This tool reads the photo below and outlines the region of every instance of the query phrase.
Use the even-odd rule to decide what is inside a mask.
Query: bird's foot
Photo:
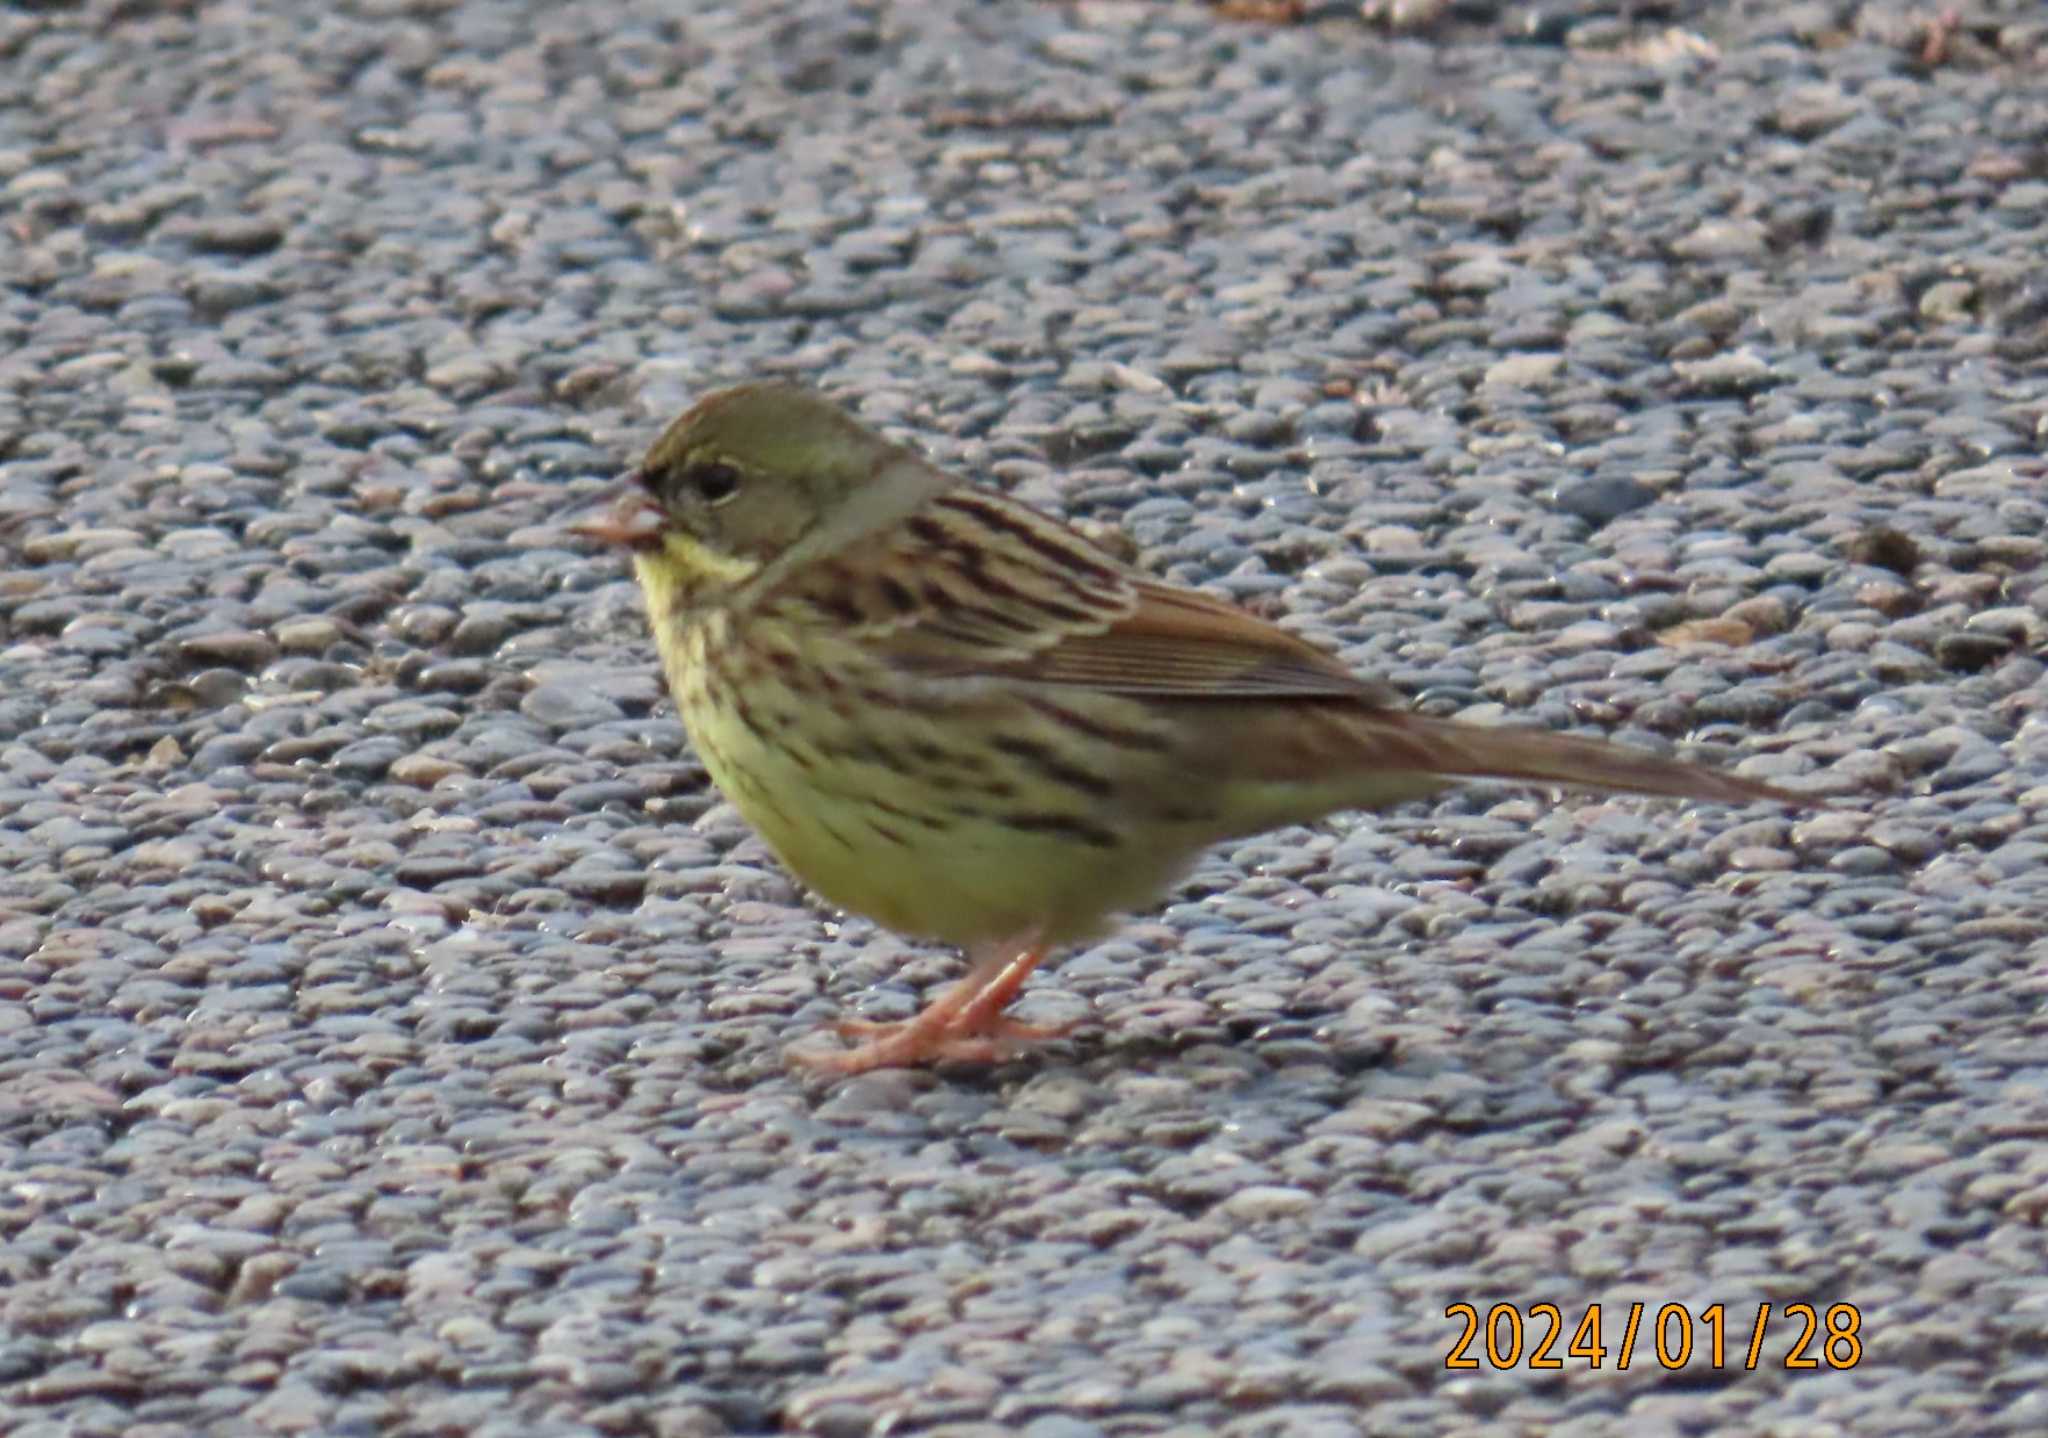
[[[930,1023],[931,1010],[912,1019],[894,1022],[840,1021],[830,1027],[840,1037],[857,1041],[855,1047],[843,1051],[794,1053],[791,1060],[808,1070],[833,1076],[847,1076],[882,1068],[954,1063],[991,1064],[1009,1058],[1021,1049],[1063,1037],[1079,1025],[1077,1021],[1055,1024],[1029,1024],[997,1015],[975,1028]]]
[[[815,1072],[841,1077],[880,1068],[942,1063],[993,1063],[1008,1057],[1021,1048],[1061,1037],[1077,1024],[1035,1025],[1008,1019],[1001,1013],[1045,954],[1042,946],[1034,943],[977,963],[968,975],[910,1020],[881,1023],[846,1019],[833,1026],[838,1036],[859,1041],[854,1048],[845,1051],[791,1054],[792,1061]]]

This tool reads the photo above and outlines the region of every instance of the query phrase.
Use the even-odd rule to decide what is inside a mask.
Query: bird
[[[968,973],[907,1021],[833,1025],[853,1046],[791,1052],[792,1061],[831,1076],[934,1063],[993,1063],[1074,1027],[1024,1024],[1003,1011],[1047,955],[1103,935],[1117,916],[1154,904],[1210,845],[1268,829],[1423,799],[1465,780],[1484,779],[1742,804],[1811,802],[1773,785],[1601,739],[1428,716],[1318,646],[1211,594],[1148,575],[1042,509],[955,475],[873,431],[816,390],[768,379],[711,392],[671,422],[624,481],[614,506],[571,527],[630,554],[663,673],[695,753],[715,784],[791,872],[826,902],[908,937],[963,949]]]

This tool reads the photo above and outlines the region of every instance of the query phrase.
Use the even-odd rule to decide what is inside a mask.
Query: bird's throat
[[[634,553],[634,566],[653,621],[658,627],[665,621],[686,620],[692,613],[718,603],[761,570],[759,559],[715,551],[691,536],[671,530],[663,535],[660,547]]]

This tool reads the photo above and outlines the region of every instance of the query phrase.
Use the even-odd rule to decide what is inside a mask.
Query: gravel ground
[[[2047,18],[2032,0],[1951,8],[1819,3],[1331,5],[1286,25],[1169,3],[406,3],[134,5],[101,1],[0,14],[0,1430],[20,1438],[250,1434],[704,1435],[2035,1434],[2048,1427],[2048,470]],[[762,372],[804,376],[940,458],[1126,536],[1148,565],[1285,617],[1434,708],[1680,744],[1835,801],[1812,815],[1468,789],[1430,807],[1265,836],[1211,857],[1167,905],[1033,983],[1022,1015],[1089,1020],[1072,1040],[991,1072],[881,1074],[830,1087],[791,1075],[783,1051],[835,1013],[907,1014],[956,963],[813,907],[706,787],[659,685],[632,586],[561,528],[692,394]],[[1856,1342],[1798,1347],[1800,1302],[1836,1310]],[[1498,1321],[1456,1369],[1460,1303]],[[1606,1361],[1565,1352],[1595,1302]],[[1567,1330],[1532,1369],[1549,1302]]]

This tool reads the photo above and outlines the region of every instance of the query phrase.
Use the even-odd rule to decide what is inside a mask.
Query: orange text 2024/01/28
[[[1448,1370],[1506,1369],[1557,1370],[1573,1364],[1626,1371],[1639,1356],[1669,1370],[1697,1365],[1754,1370],[1768,1363],[1790,1370],[1844,1370],[1856,1367],[1862,1358],[1861,1314],[1853,1304],[1838,1302],[1823,1309],[1809,1303],[1793,1303],[1775,1311],[1769,1302],[1758,1303],[1753,1318],[1717,1302],[1695,1312],[1681,1303],[1665,1303],[1652,1311],[1646,1303],[1632,1302],[1622,1311],[1605,1310],[1600,1302],[1589,1303],[1575,1324],[1556,1304],[1540,1302],[1524,1306],[1500,1302],[1483,1311],[1470,1302],[1448,1305],[1444,1316],[1460,1324],[1444,1360]],[[1775,1342],[1767,1349],[1767,1335],[1788,1344],[1781,1356]]]

